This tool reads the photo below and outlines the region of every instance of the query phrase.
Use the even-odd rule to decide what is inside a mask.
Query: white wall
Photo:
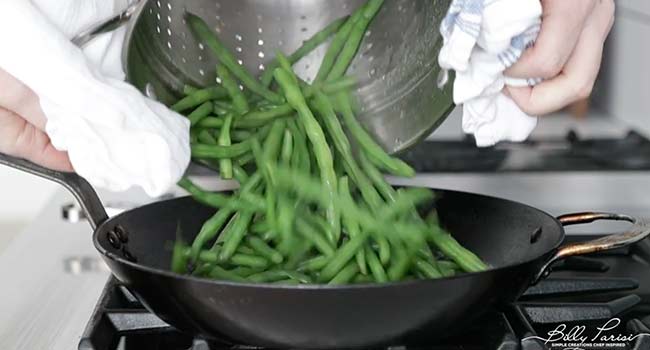
[[[621,119],[643,130],[650,136],[650,0],[625,0],[617,2],[617,11],[616,22],[608,42],[606,51],[602,77],[603,97],[599,102],[609,114]]]
[[[33,219],[45,203],[53,194],[58,189],[57,185],[34,176],[25,174],[6,167],[0,167],[0,227],[9,224],[15,225],[27,222]]]

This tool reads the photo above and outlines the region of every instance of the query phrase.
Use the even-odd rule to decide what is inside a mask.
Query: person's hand
[[[518,62],[506,71],[506,76],[516,78],[542,78],[546,80],[535,87],[506,87],[505,91],[523,111],[530,115],[543,115],[560,109],[572,103],[589,97],[598,74],[601,63],[604,43],[614,22],[615,5],[613,0],[542,0],[543,12],[541,31],[535,45],[527,50]]]
[[[52,169],[64,171],[72,171],[73,169],[68,158],[67,153],[56,150],[51,143],[49,138],[44,131],[46,119],[40,106],[38,98],[31,90],[5,71],[0,68],[0,152],[10,155],[26,159],[38,164]]]

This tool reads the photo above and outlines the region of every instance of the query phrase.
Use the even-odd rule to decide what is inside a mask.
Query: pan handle
[[[626,221],[632,223],[632,227],[624,233],[610,235],[594,240],[588,242],[574,243],[564,245],[558,249],[555,253],[544,265],[536,277],[534,284],[550,273],[550,268],[552,264],[560,260],[573,256],[581,255],[620,248],[636,243],[644,239],[650,235],[650,224],[647,220],[620,214],[592,212],[585,212],[560,216],[558,219],[563,226],[567,226],[581,224],[585,224],[603,220],[618,221]]]
[[[49,169],[43,167],[26,160],[0,153],[0,164],[8,166],[24,172],[38,176],[57,183],[61,185],[71,192],[79,203],[83,211],[89,219],[92,228],[95,229],[109,218],[99,198],[93,188],[85,179],[74,173],[62,172]]]

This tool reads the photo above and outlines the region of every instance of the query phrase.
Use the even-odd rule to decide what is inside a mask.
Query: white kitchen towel
[[[124,81],[119,59],[124,33],[123,29],[103,36],[82,50],[72,44],[69,39],[91,23],[110,17],[126,6],[126,0],[0,0],[0,66],[33,90],[37,95],[47,118],[46,131],[56,149],[67,151],[74,169],[95,186],[114,191],[122,191],[134,186],[142,187],[151,197],[161,195],[177,182],[183,174],[190,160],[189,136],[189,123],[184,117],[145,97],[135,88]]]
[[[443,70],[455,70],[456,76],[453,89],[454,102],[459,105],[463,104],[463,132],[474,135],[479,147],[492,146],[502,141],[520,142],[525,140],[537,125],[537,118],[526,114],[508,97],[502,92],[505,85],[520,86],[531,86],[541,81],[537,79],[512,79],[504,76],[504,71],[515,63],[521,56],[525,49],[534,43],[540,30],[542,10],[540,0],[454,0],[441,26],[441,33],[444,39],[444,44],[439,55],[439,64]]]

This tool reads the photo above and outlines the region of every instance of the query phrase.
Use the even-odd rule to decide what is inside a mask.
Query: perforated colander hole
[[[199,73],[201,76],[205,76],[205,71],[203,69],[199,69]]]
[[[168,36],[172,36],[172,32],[171,29],[168,28],[167,31]]]
[[[265,71],[265,68],[264,64],[260,64],[258,67],[259,70],[261,71]]]
[[[185,64],[187,63],[187,61],[185,57],[181,57],[181,61]]]
[[[259,27],[258,30],[257,28],[258,34],[262,34],[263,32],[263,28]]]
[[[265,57],[265,53],[261,51],[259,53],[258,51],[258,56],[259,58],[263,58]]]
[[[204,50],[204,45],[201,43],[199,43],[198,46],[200,50]]]
[[[238,45],[235,49],[236,52],[241,53],[243,52],[243,48],[239,46]]]
[[[239,34],[235,34],[235,38],[236,40],[241,42],[243,39],[241,35]]]
[[[243,85],[239,85],[239,88],[242,92],[244,89]]]
[[[221,84],[222,82],[221,78],[217,76],[216,81],[218,84]]]
[[[198,58],[199,61],[203,61],[203,56],[199,55]]]
[[[161,29],[160,26],[156,26],[156,30],[159,35],[161,33]]]
[[[167,5],[168,10],[171,11],[172,10],[172,6],[171,3],[168,2]]]
[[[237,61],[239,65],[243,65],[243,61],[240,59],[237,60]]]
[[[260,39],[258,41],[258,45],[261,46],[265,45],[264,44],[264,40]]]
[[[159,22],[161,20],[161,16],[160,13],[158,13],[157,12],[156,17]]]
[[[159,1],[157,1],[156,4],[158,8],[161,8],[161,2]]]
[[[170,41],[168,41],[167,44],[168,49],[172,49],[172,45]]]

